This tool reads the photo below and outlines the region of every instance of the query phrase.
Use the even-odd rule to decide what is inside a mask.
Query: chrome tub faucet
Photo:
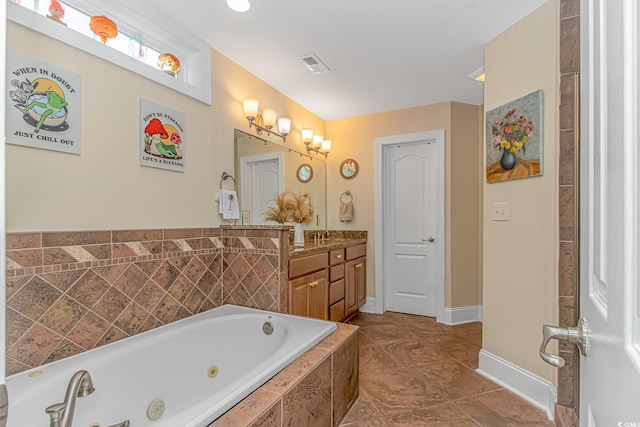
[[[91,376],[87,370],[82,370],[75,373],[69,383],[66,392],[64,402],[52,405],[46,408],[46,412],[50,417],[50,427],[71,427],[73,420],[77,398],[86,397],[95,391]]]

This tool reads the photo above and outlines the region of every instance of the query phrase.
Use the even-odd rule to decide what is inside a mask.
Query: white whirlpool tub
[[[62,402],[69,382],[74,373],[86,369],[92,377],[95,390],[91,395],[77,399],[73,420],[73,427],[108,427],[129,420],[131,427],[202,427],[206,426],[255,390],[302,354],[336,329],[335,323],[227,305],[99,348],[8,377],[9,408],[8,427],[49,427],[49,418],[44,409],[53,404]],[[150,420],[148,408],[157,399],[163,401],[155,408],[164,406],[164,412],[158,419]]]

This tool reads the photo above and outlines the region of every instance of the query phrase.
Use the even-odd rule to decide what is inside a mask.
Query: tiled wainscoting
[[[339,425],[359,395],[359,358],[358,327],[352,325],[338,324],[338,329],[311,349],[212,424],[209,427],[228,427],[247,426],[252,427],[311,426],[327,427]]]
[[[285,312],[288,304],[286,259],[289,243],[288,228],[267,229],[189,228],[179,229],[13,233],[7,234],[7,281],[6,285],[7,333],[7,374],[12,374],[89,350],[228,303],[275,311]]]

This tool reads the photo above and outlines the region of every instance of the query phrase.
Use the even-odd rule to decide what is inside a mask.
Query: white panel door
[[[277,159],[273,160],[269,160],[256,162],[251,164],[252,188],[252,218],[254,218],[253,224],[265,224],[264,213],[268,207],[272,207],[274,197],[281,192],[280,187],[279,167]]]
[[[639,14],[637,0],[588,0],[582,2],[581,21],[582,55],[581,106],[581,198],[580,315],[588,322],[590,349],[587,357],[581,358],[580,371],[580,413],[582,426],[640,426],[640,325],[639,310],[640,222],[638,206],[640,159],[638,155],[639,91],[638,59],[640,55],[638,35]]]
[[[250,223],[254,225],[265,225],[264,214],[268,207],[273,206],[273,197],[283,192],[284,184],[284,157],[282,152],[269,153],[250,156],[244,156],[240,158],[240,180],[239,195],[241,203],[241,209],[244,211],[249,211],[251,216]]]
[[[436,206],[437,200],[435,188],[436,182],[436,143],[426,141],[384,146],[383,182],[384,242],[385,257],[384,277],[386,293],[386,310],[436,317],[435,286],[435,256],[436,246],[441,243],[436,240]]]

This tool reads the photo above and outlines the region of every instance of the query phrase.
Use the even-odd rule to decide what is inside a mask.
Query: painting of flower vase
[[[516,179],[533,177],[542,175],[543,135],[543,123],[542,112],[543,90],[539,90],[496,108],[486,113],[486,176],[489,183]]]

